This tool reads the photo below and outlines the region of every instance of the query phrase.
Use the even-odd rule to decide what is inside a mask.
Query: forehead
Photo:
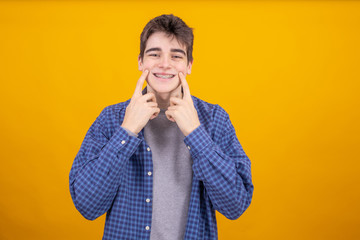
[[[169,50],[172,49],[181,49],[185,51],[186,53],[186,46],[178,41],[174,35],[172,35],[168,36],[166,33],[162,32],[156,32],[152,34],[151,34],[147,41],[145,50],[146,49],[153,48],[159,48],[163,51]]]

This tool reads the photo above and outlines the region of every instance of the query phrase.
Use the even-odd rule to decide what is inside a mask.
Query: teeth
[[[174,77],[176,75],[172,75],[170,74],[168,75],[154,74],[156,77],[167,79]]]

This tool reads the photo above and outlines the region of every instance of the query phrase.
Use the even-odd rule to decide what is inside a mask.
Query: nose
[[[165,69],[170,67],[171,66],[170,63],[169,59],[165,56],[162,56],[159,61],[159,67],[161,68],[165,68]]]

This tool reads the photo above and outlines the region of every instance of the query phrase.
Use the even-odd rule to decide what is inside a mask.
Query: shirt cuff
[[[132,137],[126,132],[126,130],[121,127],[119,127],[115,132],[108,143],[107,143],[105,147],[107,151],[118,153],[121,153],[126,156],[129,157],[133,154],[139,145],[141,141],[141,139]]]
[[[200,125],[187,136],[184,138],[184,142],[189,150],[191,155],[194,157],[200,152],[207,147],[211,147],[213,143],[213,141],[203,126],[204,125]]]
[[[134,137],[138,137],[138,134],[136,134],[132,132],[128,129],[124,127],[121,126],[121,128],[123,128],[129,135]]]

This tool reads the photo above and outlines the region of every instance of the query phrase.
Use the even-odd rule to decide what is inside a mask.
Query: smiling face
[[[162,32],[155,32],[148,38],[145,49],[143,59],[139,57],[138,62],[139,66],[139,70],[143,71],[147,69],[149,70],[149,74],[146,80],[151,89],[158,93],[170,93],[176,90],[181,84],[178,74],[182,71],[185,75],[191,73],[192,62],[187,62],[186,47],[180,44],[175,37],[169,36]]]

